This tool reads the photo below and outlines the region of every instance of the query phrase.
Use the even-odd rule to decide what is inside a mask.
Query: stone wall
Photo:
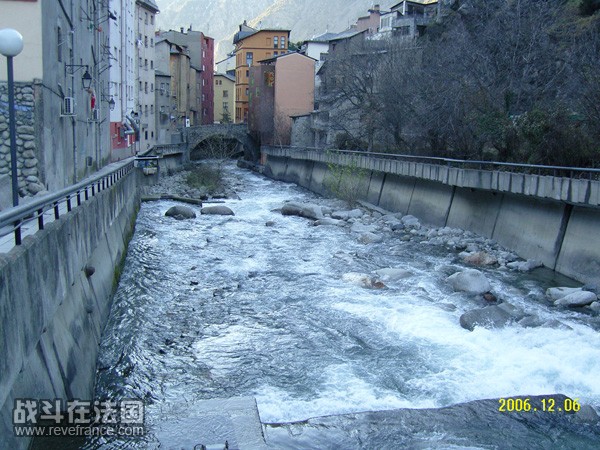
[[[102,191],[56,221],[46,224],[45,229],[24,238],[23,244],[0,256],[0,368],[0,448],[28,449],[29,439],[15,436],[12,427],[12,410],[17,398],[51,399],[91,399],[93,392],[97,355],[102,332],[110,311],[113,290],[117,279],[117,270],[125,255],[128,241],[133,232],[137,212],[140,204],[139,182],[140,172],[134,170],[109,189]],[[93,273],[86,272],[85,267],[94,267]]]
[[[535,259],[550,268],[585,283],[600,285],[600,241],[589,238],[600,234],[600,181],[469,169],[362,156],[338,155],[321,151],[283,148],[263,147],[264,174],[278,180],[296,183],[315,192],[323,194],[329,163],[342,164],[354,164],[366,170],[368,182],[359,198],[386,210],[415,216],[425,223],[439,227],[447,226],[474,232],[494,240],[526,259]]]
[[[46,189],[40,179],[37,155],[38,145],[35,130],[35,85],[28,83],[15,83],[15,103],[17,158],[17,164],[19,192],[20,197],[34,195]],[[7,179],[10,183],[11,164],[10,145],[8,97],[7,83],[0,83],[0,175],[10,175]],[[3,208],[11,205],[0,205]]]

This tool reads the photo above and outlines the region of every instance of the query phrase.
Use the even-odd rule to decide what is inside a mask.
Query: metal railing
[[[328,149],[309,147],[270,147],[264,147],[270,151],[276,150],[301,152],[316,151],[325,154],[334,154],[363,156],[378,159],[387,159],[391,160],[433,164],[459,168],[500,171],[499,170],[531,174],[559,176],[571,178],[583,178],[596,179],[600,178],[600,168],[587,168],[563,166],[555,166],[528,164],[488,161],[472,160],[463,160],[450,158],[388,153],[382,153],[363,151],[350,150]]]
[[[93,176],[84,180],[79,183],[56,192],[43,196],[28,203],[0,212],[0,229],[10,228],[14,235],[14,245],[22,245],[22,230],[23,226],[36,220],[38,230],[44,230],[44,214],[49,211],[53,211],[54,220],[58,220],[60,216],[60,204],[66,204],[66,213],[99,193],[113,186],[132,171],[134,167],[134,162],[130,161],[109,172]]]

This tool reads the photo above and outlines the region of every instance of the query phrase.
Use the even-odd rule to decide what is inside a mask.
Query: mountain
[[[165,30],[178,30],[182,27],[201,31],[215,39],[215,61],[222,60],[233,48],[232,39],[240,24],[245,20],[255,28],[276,28],[291,29],[291,41],[302,41],[325,32],[339,32],[356,22],[357,18],[368,14],[368,9],[372,8],[375,3],[379,3],[383,11],[399,1],[347,0],[180,0],[155,0],[161,11],[157,18],[158,28]]]

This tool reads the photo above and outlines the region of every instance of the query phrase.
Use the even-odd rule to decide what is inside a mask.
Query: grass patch
[[[186,177],[186,182],[188,186],[195,189],[206,190],[209,194],[213,194],[218,191],[222,190],[223,186],[223,178],[222,171],[215,167],[205,164],[198,165],[195,165],[189,169],[190,171]]]

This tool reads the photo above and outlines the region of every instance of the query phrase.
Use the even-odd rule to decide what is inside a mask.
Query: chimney
[[[180,27],[180,30],[181,34],[184,34],[184,27]]]

